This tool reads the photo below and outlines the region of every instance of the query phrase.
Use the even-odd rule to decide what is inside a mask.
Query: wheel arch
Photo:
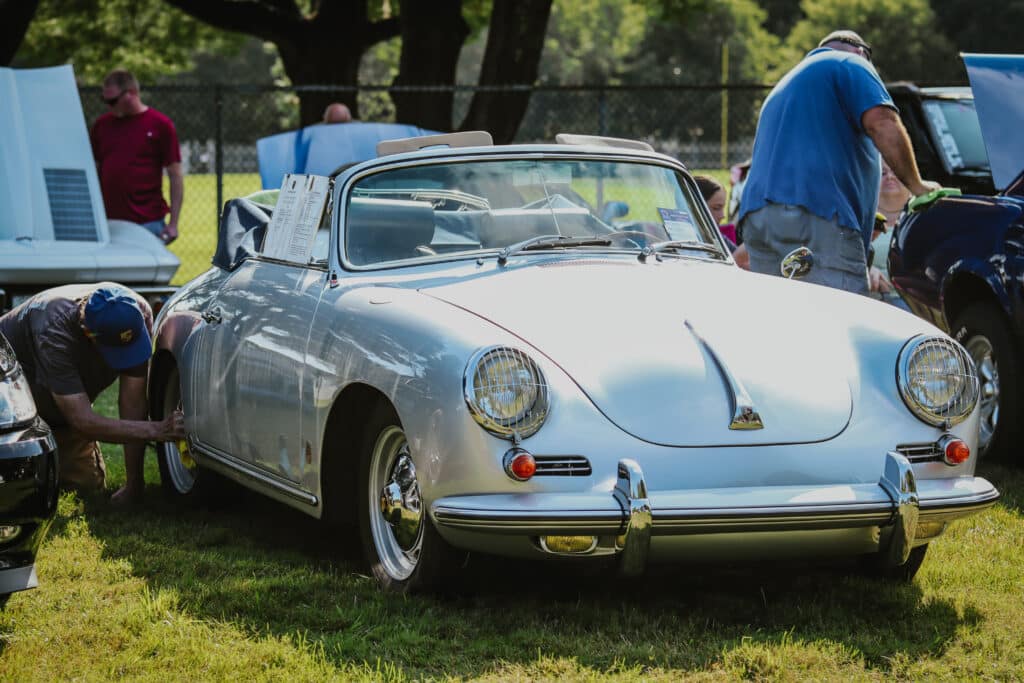
[[[157,349],[151,361],[148,385],[148,394],[149,414],[151,419],[156,420],[162,419],[160,412],[162,407],[164,385],[171,370],[177,367],[177,361],[171,352],[165,349]]]
[[[1007,313],[1007,297],[1005,291],[993,284],[994,273],[988,276],[971,271],[962,270],[953,274],[947,280],[943,290],[943,313],[949,333],[954,335],[953,325],[962,312],[970,305],[977,302],[987,302],[997,307],[1009,321]]]
[[[359,477],[352,473],[358,471],[359,448],[362,442],[363,430],[368,418],[378,405],[386,404],[394,410],[395,406],[383,392],[368,384],[357,382],[347,385],[335,398],[326,421],[321,444],[321,482],[323,518],[332,523],[343,523],[356,520],[356,487]],[[346,463],[349,467],[346,476]]]

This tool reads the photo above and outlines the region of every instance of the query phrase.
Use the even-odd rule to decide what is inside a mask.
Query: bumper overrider
[[[35,567],[36,553],[55,515],[58,495],[58,468],[56,443],[50,430],[42,420],[37,420],[26,428],[0,435],[0,595],[33,588],[38,585]]]
[[[897,452],[888,452],[877,483],[813,487],[782,486],[649,492],[641,466],[632,459],[619,460],[616,484],[610,493],[542,493],[451,496],[435,500],[430,509],[439,532],[460,545],[495,551],[513,545],[500,539],[525,538],[541,553],[560,555],[617,555],[621,572],[633,575],[644,571],[659,541],[684,542],[698,538],[721,537],[758,545],[757,539],[770,537],[775,544],[785,537],[801,539],[803,546],[796,553],[811,556],[822,550],[813,535],[832,536],[840,547],[823,554],[877,552],[886,566],[904,565],[913,547],[939,535],[947,523],[991,507],[999,498],[998,489],[980,476],[916,481],[909,459]]]

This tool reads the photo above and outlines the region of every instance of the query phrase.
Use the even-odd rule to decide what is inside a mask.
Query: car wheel
[[[978,442],[979,456],[1011,456],[1013,445],[1017,442],[1020,429],[1015,418],[1020,402],[1019,363],[1011,332],[1005,323],[1003,313],[993,304],[980,302],[968,306],[957,318],[952,327],[955,337],[964,347],[976,364],[980,383],[980,420]]]
[[[390,407],[382,405],[375,409],[367,424],[361,449],[358,506],[360,533],[366,559],[375,578],[384,590],[404,593],[442,588],[459,565],[458,553],[442,539],[433,527],[426,504],[421,497],[417,472],[404,431],[397,416]]]
[[[864,568],[864,574],[871,578],[896,583],[910,583],[918,572],[926,556],[928,544],[913,547],[905,564],[896,567],[884,566],[877,555],[867,558]]]
[[[183,440],[172,442],[159,442],[155,445],[162,489],[170,498],[200,498],[213,489],[219,478],[217,474],[205,468],[200,467],[190,455],[187,442]],[[180,405],[181,399],[180,379],[177,367],[169,371],[161,384],[155,399],[154,411],[154,419],[164,419]]]

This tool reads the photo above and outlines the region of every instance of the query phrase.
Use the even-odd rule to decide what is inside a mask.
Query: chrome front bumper
[[[611,493],[490,494],[446,497],[432,503],[431,514],[441,534],[459,537],[466,546],[481,535],[538,538],[561,535],[590,535],[615,538],[611,551],[618,554],[621,570],[629,575],[642,572],[648,563],[653,537],[677,537],[707,534],[744,534],[748,532],[805,532],[865,528],[884,529],[876,548],[888,565],[897,566],[905,563],[913,546],[939,532],[922,534],[919,529],[941,529],[946,522],[971,515],[995,504],[1000,494],[990,482],[978,477],[916,481],[909,461],[901,453],[889,452],[877,483],[818,487],[761,487],[753,489],[716,489],[649,492],[642,469],[633,459],[619,460],[617,481]]]

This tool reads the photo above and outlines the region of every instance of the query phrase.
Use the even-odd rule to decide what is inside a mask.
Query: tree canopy
[[[111,69],[119,67],[131,70],[141,81],[151,82],[162,76],[191,68],[196,52],[236,53],[243,37],[214,29],[169,7],[159,0],[41,0],[12,65],[19,67],[35,67],[66,63],[74,64],[77,78],[83,83],[98,83]],[[0,13],[0,24],[5,23],[5,17]]]

